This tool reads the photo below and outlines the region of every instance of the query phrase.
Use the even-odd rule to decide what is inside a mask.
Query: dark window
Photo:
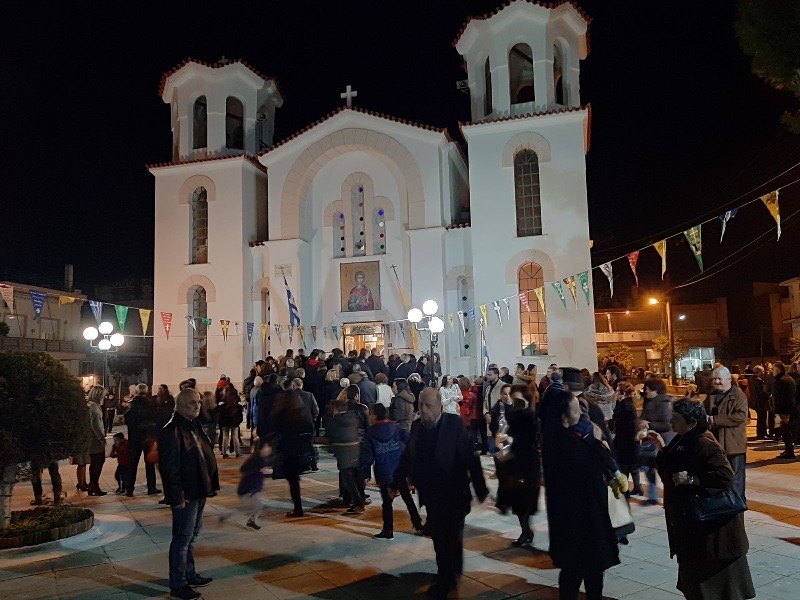
[[[201,187],[195,190],[192,196],[191,205],[191,264],[199,264],[208,262],[208,211],[207,192],[205,188]]]
[[[534,84],[533,55],[529,45],[521,43],[512,47],[509,53],[509,65],[510,87],[511,104],[530,102],[535,101]]]
[[[485,90],[484,101],[484,115],[489,115],[493,112],[492,86],[491,73],[489,57],[486,58],[484,69]]]
[[[244,149],[243,105],[241,101],[234,97],[228,97],[226,100],[226,147],[233,149]]]
[[[515,198],[517,234],[518,237],[542,235],[542,223],[539,172],[538,158],[534,150],[526,149],[518,152],[514,158]]]
[[[191,342],[191,353],[189,363],[190,367],[207,367],[207,356],[208,326],[203,322],[207,317],[207,307],[206,292],[203,287],[196,287],[192,293],[191,301],[192,303],[192,315],[194,326],[189,325],[189,331]]]
[[[194,102],[193,117],[193,149],[207,148],[207,102],[205,96],[201,96]]]

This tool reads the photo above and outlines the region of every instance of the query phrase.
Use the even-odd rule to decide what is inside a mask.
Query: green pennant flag
[[[589,281],[589,271],[585,271],[576,275],[576,277],[585,296],[587,306],[590,305],[590,301],[591,295]]]
[[[126,322],[128,314],[129,308],[128,306],[115,305],[115,310],[120,330],[120,332],[124,332]]]
[[[702,247],[701,232],[701,226],[699,225],[691,228],[683,232],[690,246],[699,266],[701,272],[703,272]]]

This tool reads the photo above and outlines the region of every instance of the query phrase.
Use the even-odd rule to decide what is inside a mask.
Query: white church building
[[[211,387],[223,372],[239,383],[255,360],[293,348],[378,348],[386,355],[428,349],[428,331],[413,335],[406,311],[434,299],[446,326],[437,343],[445,373],[478,374],[486,357],[501,365],[536,363],[541,373],[550,363],[597,368],[585,163],[590,137],[590,108],[580,103],[579,69],[587,53],[587,17],[569,2],[554,6],[516,0],[492,14],[468,20],[453,44],[466,65],[472,120],[459,125],[467,146],[467,156],[445,130],[353,107],[349,85],[341,108],[277,144],[273,142],[274,123],[283,99],[278,83],[240,60],[209,64],[189,59],[163,76],[159,94],[171,108],[173,162],[148,166],[155,179],[155,276],[154,381],[172,384],[193,376],[201,389]],[[298,310],[290,314],[287,285]]]

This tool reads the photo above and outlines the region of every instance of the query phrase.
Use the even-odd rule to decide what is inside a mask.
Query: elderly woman
[[[92,386],[88,393],[87,402],[89,410],[90,433],[89,456],[89,474],[88,495],[93,496],[103,496],[108,493],[100,490],[99,481],[106,455],[105,427],[102,409],[100,407],[106,395],[106,390],[101,386]]]
[[[743,513],[725,520],[699,525],[691,519],[689,509],[694,497],[718,492],[733,487],[734,474],[723,450],[708,429],[706,413],[700,401],[688,398],[682,398],[673,402],[671,424],[676,436],[658,455],[657,462],[659,473],[664,483],[664,505],[671,557],[676,555],[679,569],[677,587],[688,600],[739,600],[756,597],[746,556],[749,546],[745,531]]]

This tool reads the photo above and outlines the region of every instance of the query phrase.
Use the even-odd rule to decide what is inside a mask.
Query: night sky
[[[244,59],[260,71],[277,77],[287,100],[277,113],[276,142],[342,105],[339,94],[348,83],[358,91],[357,106],[448,129],[459,140],[458,122],[469,120],[469,97],[455,90],[455,81],[467,78],[451,42],[467,16],[495,9],[497,1],[387,1],[247,2],[220,5],[212,14],[199,3],[124,6],[125,13],[105,3],[15,3],[6,9],[1,28],[3,172],[2,201],[4,220],[0,277],[27,283],[61,282],[64,262],[75,263],[76,285],[86,290],[124,277],[153,277],[153,179],[144,164],[170,160],[169,107],[156,95],[161,74],[188,57],[214,62],[223,56]],[[779,115],[794,108],[794,100],[750,75],[748,59],[739,52],[734,33],[735,3],[729,0],[616,1],[582,0],[579,4],[592,16],[590,57],[582,63],[581,103],[592,105],[592,143],[587,163],[594,265],[613,259],[735,207],[800,176],[800,167],[766,185],[761,184],[800,161],[800,137],[784,131]],[[753,280],[777,281],[797,275],[798,232],[800,183],[781,192],[783,240],[775,242],[774,223],[762,204],[750,204],[730,223],[723,246],[719,247],[719,221],[704,227],[704,256],[707,269],[758,249],[722,274],[685,289],[680,298],[693,301],[741,291]],[[669,283],[676,286],[698,272],[688,245],[682,239],[669,244]],[[660,287],[660,260],[651,248],[642,252],[639,267],[642,288]],[[634,283],[625,261],[614,262],[619,290]],[[772,232],[738,255],[732,253],[772,228]],[[595,272],[599,305],[605,281]]]

